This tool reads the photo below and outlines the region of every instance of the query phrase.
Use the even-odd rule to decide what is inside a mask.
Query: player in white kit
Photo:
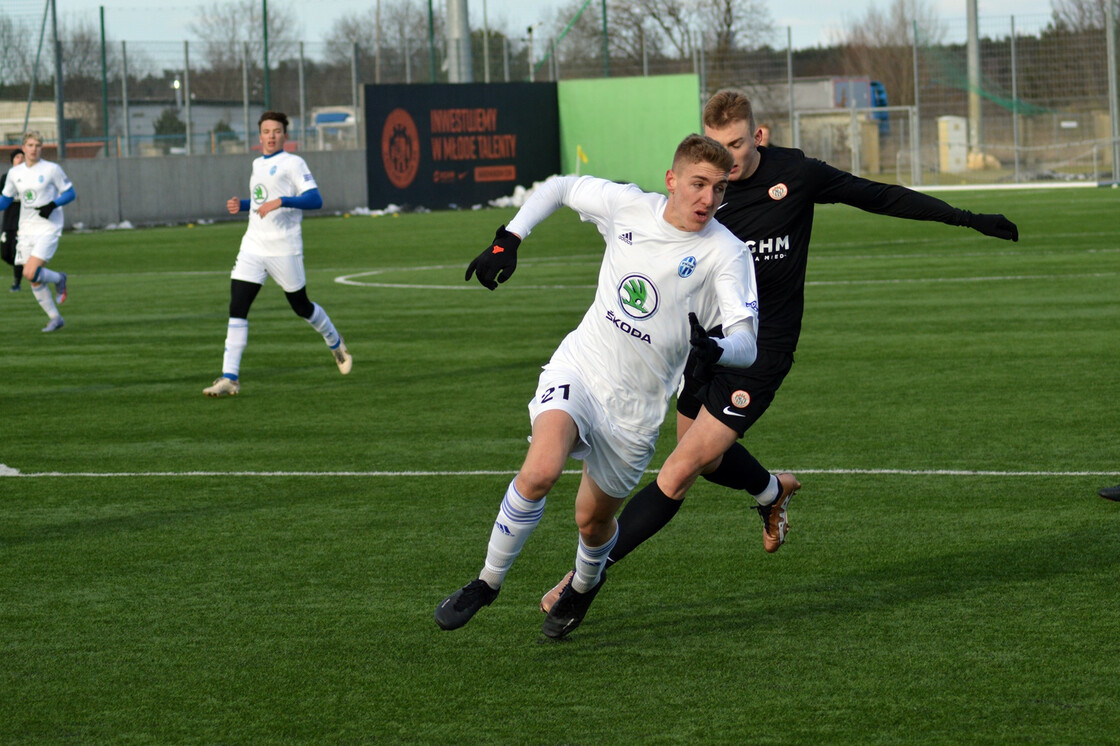
[[[16,265],[23,265],[23,276],[30,281],[35,299],[47,314],[49,322],[41,331],[52,332],[62,328],[65,323],[57,307],[68,298],[67,274],[46,267],[56,252],[63,227],[62,206],[74,200],[76,195],[72,184],[59,165],[41,158],[43,141],[38,133],[28,132],[23,139],[24,162],[9,170],[0,199],[0,213],[17,198],[21,202],[15,261]],[[54,284],[58,304],[50,288],[49,284]]]
[[[215,397],[238,395],[240,387],[239,372],[242,355],[247,345],[248,331],[247,317],[252,303],[268,277],[272,277],[283,290],[292,309],[322,335],[341,373],[348,374],[352,366],[352,356],[324,309],[307,298],[301,227],[303,211],[322,207],[322,198],[305,160],[283,149],[287,139],[288,117],[281,112],[269,111],[261,115],[258,125],[262,156],[254,160],[250,185],[251,199],[230,198],[226,209],[232,214],[249,210],[250,218],[231,276],[229,318],[221,376],[203,391],[206,396]]]
[[[579,529],[575,577],[546,619],[542,631],[551,638],[563,638],[580,623],[605,578],[601,570],[618,534],[614,515],[651,460],[660,428],[692,344],[701,349],[709,363],[748,367],[756,356],[757,302],[752,259],[737,239],[712,218],[721,201],[733,160],[725,148],[709,138],[692,134],[679,145],[666,179],[669,197],[591,177],[551,177],[529,198],[508,226],[499,229],[493,243],[467,268],[467,280],[477,270],[479,282],[492,290],[514,272],[517,247],[535,226],[564,204],[597,226],[606,243],[595,298],[578,327],[566,336],[545,367],[529,409],[533,436],[524,464],[506,491],[489,542],[485,563],[479,577],[446,598],[436,609],[435,620],[443,630],[457,629],[496,598],[507,571],[543,514],[546,495],[558,479],[568,456],[583,460],[583,472],[576,499],[576,522]],[[690,329],[690,312],[696,315],[692,328],[721,322],[730,333],[718,342]]]

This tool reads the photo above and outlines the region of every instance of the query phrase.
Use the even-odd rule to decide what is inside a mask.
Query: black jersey
[[[940,200],[900,186],[884,184],[855,176],[819,160],[806,157],[801,150],[778,147],[759,147],[760,160],[756,171],[749,178],[729,182],[724,202],[714,216],[743,242],[754,257],[759,303],[758,348],[790,352],[796,350],[803,315],[806,266],[815,204],[843,203],[871,212],[903,218],[943,222],[952,225],[966,225],[969,214]]]

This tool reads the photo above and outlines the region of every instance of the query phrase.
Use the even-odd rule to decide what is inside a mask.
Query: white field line
[[[389,471],[175,471],[125,472],[23,472],[0,463],[0,478],[126,478],[233,477],[325,477],[329,478],[346,477],[371,478],[388,477],[512,476],[517,472],[513,470]],[[843,475],[935,476],[981,477],[1052,477],[1117,476],[1117,471],[1044,471],[937,469],[905,469],[883,468],[857,469],[806,469],[790,469],[794,474]],[[565,475],[579,475],[581,470],[564,470]],[[659,470],[649,469],[646,474],[657,474]]]

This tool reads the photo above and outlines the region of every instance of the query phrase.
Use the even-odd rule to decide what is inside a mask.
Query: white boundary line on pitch
[[[0,463],[0,478],[141,478],[164,477],[411,477],[494,476],[509,476],[517,474],[517,470],[408,471],[190,471],[180,472],[164,471],[142,472],[38,472],[24,473]],[[795,474],[841,475],[931,476],[1039,477],[1117,476],[1116,471],[1032,471],[931,469],[927,470],[880,468],[876,469],[792,469]],[[579,475],[581,470],[564,470],[563,475]],[[657,474],[659,470],[649,469],[645,474]]]

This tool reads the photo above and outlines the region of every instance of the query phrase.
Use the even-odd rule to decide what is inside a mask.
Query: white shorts
[[[32,256],[41,259],[44,264],[48,263],[53,257],[57,249],[60,235],[56,233],[33,235],[26,235],[18,232],[15,265],[25,265]]]
[[[611,420],[599,401],[590,395],[588,388],[576,372],[550,364],[542,370],[535,395],[528,405],[531,423],[543,412],[553,410],[565,411],[575,421],[579,434],[579,442],[571,453],[571,457],[585,462],[587,472],[603,491],[615,498],[624,498],[637,486],[654,454],[658,433],[641,433],[616,426]]]
[[[285,292],[294,292],[306,286],[306,278],[302,255],[270,256],[262,256],[241,250],[238,255],[231,274],[232,279],[263,285],[270,275]]]

